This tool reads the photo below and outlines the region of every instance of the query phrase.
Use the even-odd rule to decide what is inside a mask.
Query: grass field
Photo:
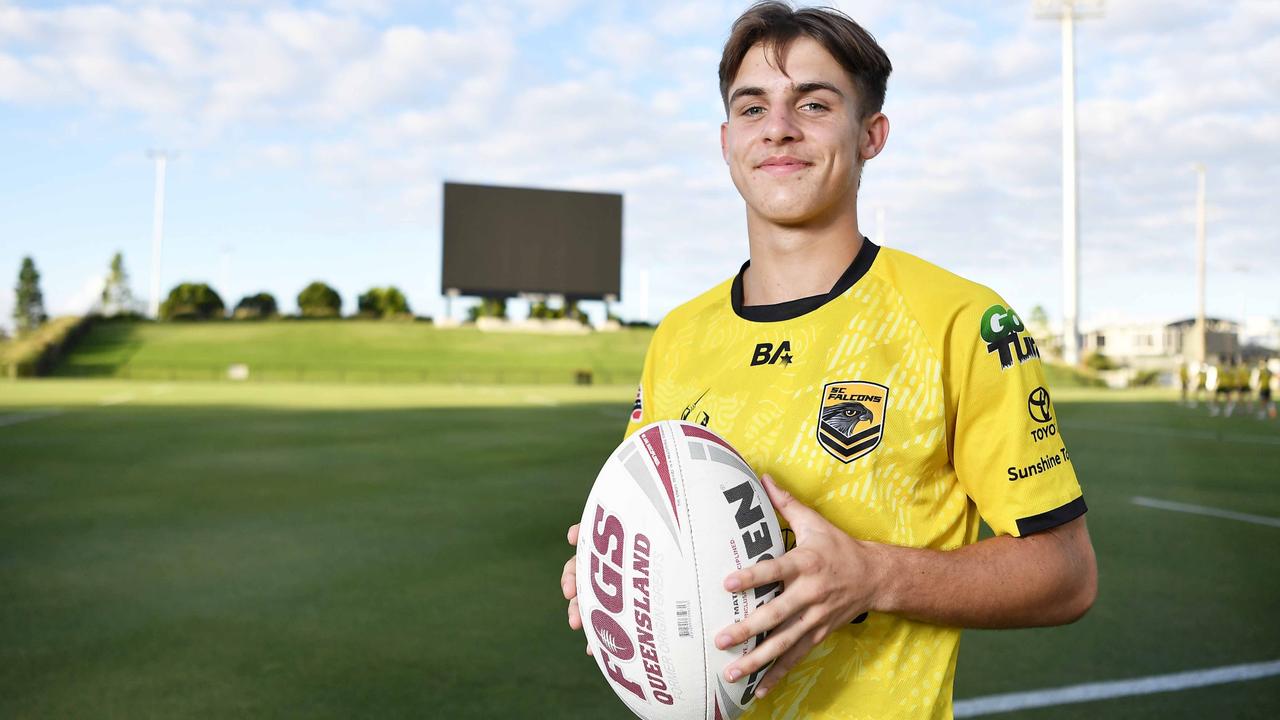
[[[101,322],[95,325],[57,372],[60,376],[172,380],[207,380],[225,378],[230,364],[247,364],[253,381],[436,382],[569,384],[577,370],[590,370],[598,384],[635,383],[652,331],[644,329],[570,336],[540,335],[533,341],[523,334],[483,333],[472,327],[441,329],[425,323],[350,320],[175,323]]]
[[[0,385],[0,717],[204,718],[259,717],[621,718],[626,715],[565,623],[557,579],[566,556],[563,528],[576,517],[598,465],[619,438],[633,394],[631,387],[461,386],[40,380]],[[1136,506],[1136,495],[1280,518],[1280,432],[1275,424],[1244,417],[1216,418],[1172,404],[1165,395],[1063,389],[1054,399],[1090,508],[1088,519],[1100,562],[1101,594],[1092,612],[1077,625],[1045,630],[965,633],[956,698],[1144,676],[1280,659],[1280,528]],[[1011,718],[1280,718],[1280,677],[1002,715]]]

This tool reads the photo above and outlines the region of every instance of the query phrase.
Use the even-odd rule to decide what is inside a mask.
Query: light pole
[[[154,150],[148,150],[147,155],[155,161],[155,179],[150,290],[149,315],[154,319],[158,319],[161,287],[161,265],[165,194],[166,165],[170,154],[165,150]]]
[[[1063,360],[1070,365],[1076,365],[1080,362],[1078,245],[1077,158],[1076,104],[1074,45],[1074,20],[1101,16],[1102,0],[1036,0],[1035,5],[1038,18],[1060,20],[1062,43],[1062,81],[1063,231]]]
[[[1197,163],[1193,166],[1197,176],[1196,219],[1197,307],[1195,334],[1197,345],[1197,359],[1200,364],[1204,365],[1207,355],[1206,297],[1206,167],[1201,163]]]

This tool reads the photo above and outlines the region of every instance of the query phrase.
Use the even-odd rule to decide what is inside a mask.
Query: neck
[[[743,305],[768,305],[828,293],[857,255],[863,244],[863,237],[858,226],[855,201],[848,210],[801,226],[782,226],[769,222],[748,209],[748,232],[751,263],[743,277]]]

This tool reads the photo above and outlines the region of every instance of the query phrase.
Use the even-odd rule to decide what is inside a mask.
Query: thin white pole
[[[149,154],[155,159],[155,183],[154,200],[150,300],[149,314],[153,318],[158,318],[159,312],[161,285],[161,269],[165,192],[165,181],[167,154],[163,151],[153,151]]]
[[[1195,168],[1197,176],[1196,219],[1196,261],[1197,283],[1197,308],[1195,336],[1198,345],[1197,352],[1198,363],[1203,364],[1207,359],[1206,295],[1206,168],[1202,163],[1196,163]]]
[[[1077,171],[1075,66],[1074,59],[1074,4],[1068,1],[1061,15],[1063,80],[1062,87],[1062,119],[1063,131],[1062,144],[1063,166],[1063,294],[1064,306],[1063,349],[1065,363],[1076,366],[1079,361],[1080,338],[1078,325],[1079,307]]]

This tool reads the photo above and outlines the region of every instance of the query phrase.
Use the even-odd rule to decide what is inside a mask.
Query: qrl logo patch
[[[887,407],[889,387],[877,383],[866,381],[840,381],[824,385],[817,432],[817,440],[829,454],[845,464],[871,453],[880,444]]]
[[[642,385],[637,387],[637,392],[630,418],[631,422],[640,422],[643,416]]]

